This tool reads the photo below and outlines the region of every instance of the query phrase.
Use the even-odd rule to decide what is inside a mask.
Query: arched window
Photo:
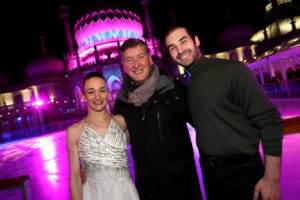
[[[230,60],[238,60],[237,54],[235,52],[231,52],[233,53],[230,53],[229,58],[230,56]]]
[[[35,101],[36,99],[35,94],[33,89],[31,89],[31,95],[30,99],[31,101]]]
[[[63,98],[62,88],[58,86],[57,86],[53,89],[55,90],[55,94],[56,98]]]
[[[295,78],[295,72],[293,68],[289,67],[286,72],[286,74],[287,80],[291,80]]]
[[[2,128],[3,133],[4,132],[8,132],[9,130],[9,123],[7,118],[1,118],[0,120],[0,124]]]
[[[39,98],[44,100],[48,100],[49,98],[48,92],[46,88],[41,88],[37,91],[39,91]]]
[[[26,121],[27,123],[29,128],[30,128],[34,127],[35,123],[32,113],[30,113],[26,114],[25,118],[26,116]]]
[[[264,76],[264,83],[270,83],[271,82],[271,78],[269,74],[268,73],[264,73],[263,78]]]
[[[259,83],[262,84],[261,78],[259,74],[256,74],[256,78]]]
[[[100,16],[99,14],[100,19],[104,21],[106,18],[106,13],[104,12],[100,12]]]
[[[18,115],[16,115],[16,117],[15,115],[13,119],[16,130],[21,129],[22,129],[22,117]]]
[[[23,103],[23,99],[21,94],[18,94],[14,96],[14,104],[19,104]]]
[[[95,22],[97,22],[99,18],[98,14],[96,13],[95,12],[92,16],[92,20]]]
[[[85,21],[86,19],[86,23],[89,24],[91,23],[92,19],[93,18],[89,15],[87,15]]]
[[[121,87],[121,84],[119,80],[114,80],[111,84],[112,91],[113,90],[118,90],[119,91]]]
[[[252,57],[251,50],[249,49],[244,49],[244,59],[246,59],[248,61],[252,59]]]
[[[277,81],[279,81],[283,80],[282,75],[280,71],[276,70],[275,73],[275,77]]]
[[[107,17],[112,20],[114,17],[114,15],[112,11],[110,9],[107,14]]]

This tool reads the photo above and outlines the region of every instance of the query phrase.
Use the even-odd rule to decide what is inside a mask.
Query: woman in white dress
[[[71,200],[122,200],[139,200],[138,194],[129,174],[126,136],[129,136],[124,118],[120,115],[111,115],[107,112],[106,107],[108,99],[108,91],[105,82],[100,73],[96,72],[91,72],[86,75],[82,84],[83,92],[82,96],[84,101],[88,107],[88,114],[86,118],[79,122],[71,126],[67,130],[67,140],[68,154],[70,173],[69,181],[70,185]],[[86,182],[82,185],[80,174],[80,159],[86,178]]]

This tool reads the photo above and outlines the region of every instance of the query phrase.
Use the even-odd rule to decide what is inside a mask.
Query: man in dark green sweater
[[[253,73],[243,63],[229,60],[204,58],[201,53],[198,47],[200,44],[199,38],[191,32],[188,28],[179,26],[170,28],[166,33],[165,44],[172,58],[179,64],[185,67],[191,73],[191,77],[188,87],[188,103],[196,132],[196,138],[197,144],[200,154],[200,161],[204,182],[207,199],[256,199],[260,198],[273,200],[281,199],[280,183],[280,173],[282,145],[283,121],[280,114],[264,92],[262,88],[258,83]],[[258,150],[261,140],[264,153],[264,166]]]

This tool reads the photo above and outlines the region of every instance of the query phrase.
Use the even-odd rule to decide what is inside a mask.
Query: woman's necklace
[[[99,124],[95,123],[94,121],[90,120],[94,126],[99,127],[97,128],[101,128],[104,124],[105,121],[103,117],[103,121]]]
[[[104,121],[100,124],[99,125],[92,121],[91,121],[93,125],[94,125],[99,128],[101,128],[103,125],[105,121],[103,120]]]

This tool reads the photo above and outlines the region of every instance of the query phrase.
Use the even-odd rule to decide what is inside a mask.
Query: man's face
[[[165,43],[168,50],[171,56],[174,60],[176,62],[180,65],[187,67],[193,64],[201,55],[201,53],[198,47],[200,44],[199,38],[196,35],[195,40],[195,41],[190,37],[185,28],[177,28],[172,32],[167,35],[165,39]]]
[[[143,83],[148,79],[150,72],[152,64],[153,64],[151,56],[147,53],[145,48],[141,45],[137,45],[136,47],[129,48],[124,51],[122,57],[122,61],[127,73],[130,78],[132,78],[135,83],[139,85]]]

